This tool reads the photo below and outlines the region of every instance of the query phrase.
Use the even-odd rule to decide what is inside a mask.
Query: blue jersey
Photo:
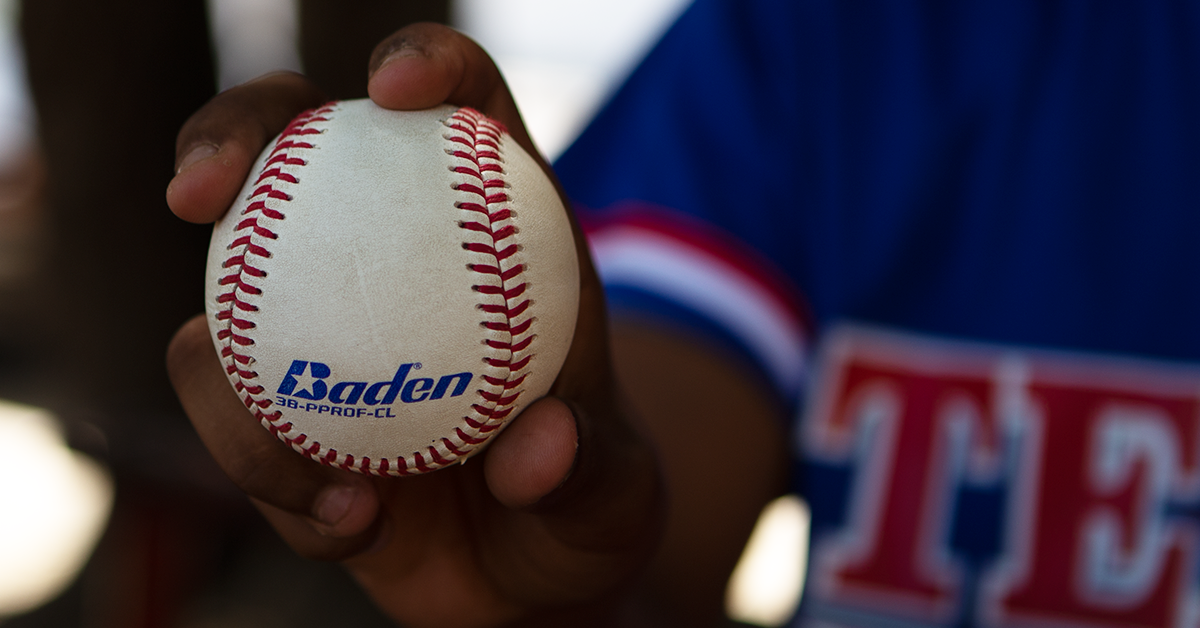
[[[696,0],[555,167],[580,210],[613,308],[692,327],[743,353],[796,411],[797,484],[813,511],[811,558],[800,626],[1200,626],[1200,259],[1200,3],[1006,0],[968,2]]]

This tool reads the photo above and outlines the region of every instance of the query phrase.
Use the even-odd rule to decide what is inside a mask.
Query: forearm
[[[627,605],[628,621],[642,621],[655,626],[715,626],[725,623],[724,602],[725,586],[764,505],[785,490],[788,455],[781,408],[765,385],[750,378],[716,347],[679,330],[627,320],[616,323],[613,335],[614,364],[623,389],[657,448],[667,485],[668,513],[663,538],[637,591],[637,600]]]

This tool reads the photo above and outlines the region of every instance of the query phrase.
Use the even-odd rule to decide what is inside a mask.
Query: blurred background
[[[182,121],[217,91],[275,69],[304,70],[336,98],[365,97],[365,64],[373,44],[406,22],[436,21],[455,25],[486,47],[503,70],[539,149],[553,161],[687,4],[687,0],[442,0],[339,3],[328,0],[215,0],[188,2],[141,0],[0,0],[0,437],[7,454],[0,458],[0,625],[17,628],[76,626],[95,628],[387,625],[338,566],[300,560],[291,554],[209,459],[174,400],[163,369],[163,350],[176,326],[203,308],[201,280],[209,230],[174,220],[161,199],[172,173],[174,136]],[[801,584],[807,510],[793,497],[769,506],[731,583],[727,605],[740,622],[766,626],[781,625],[797,602]]]

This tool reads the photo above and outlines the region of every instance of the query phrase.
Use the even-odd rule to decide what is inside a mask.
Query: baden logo
[[[325,400],[332,404],[356,405],[360,402],[369,406],[392,404],[398,399],[406,404],[459,396],[464,393],[473,377],[472,373],[466,372],[442,376],[438,378],[410,377],[411,372],[422,368],[421,363],[405,363],[400,365],[391,380],[371,383],[358,381],[329,381],[332,374],[330,367],[324,363],[294,360],[277,390],[277,394],[315,402]],[[287,402],[288,407],[297,407]]]

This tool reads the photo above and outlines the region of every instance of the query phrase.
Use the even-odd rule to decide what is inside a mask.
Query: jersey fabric
[[[1200,626],[1200,132],[1200,3],[1001,0],[968,2],[695,0],[555,167],[582,217],[615,314],[653,317],[696,330],[741,355],[796,411],[797,486],[814,513],[808,577],[798,626]]]

